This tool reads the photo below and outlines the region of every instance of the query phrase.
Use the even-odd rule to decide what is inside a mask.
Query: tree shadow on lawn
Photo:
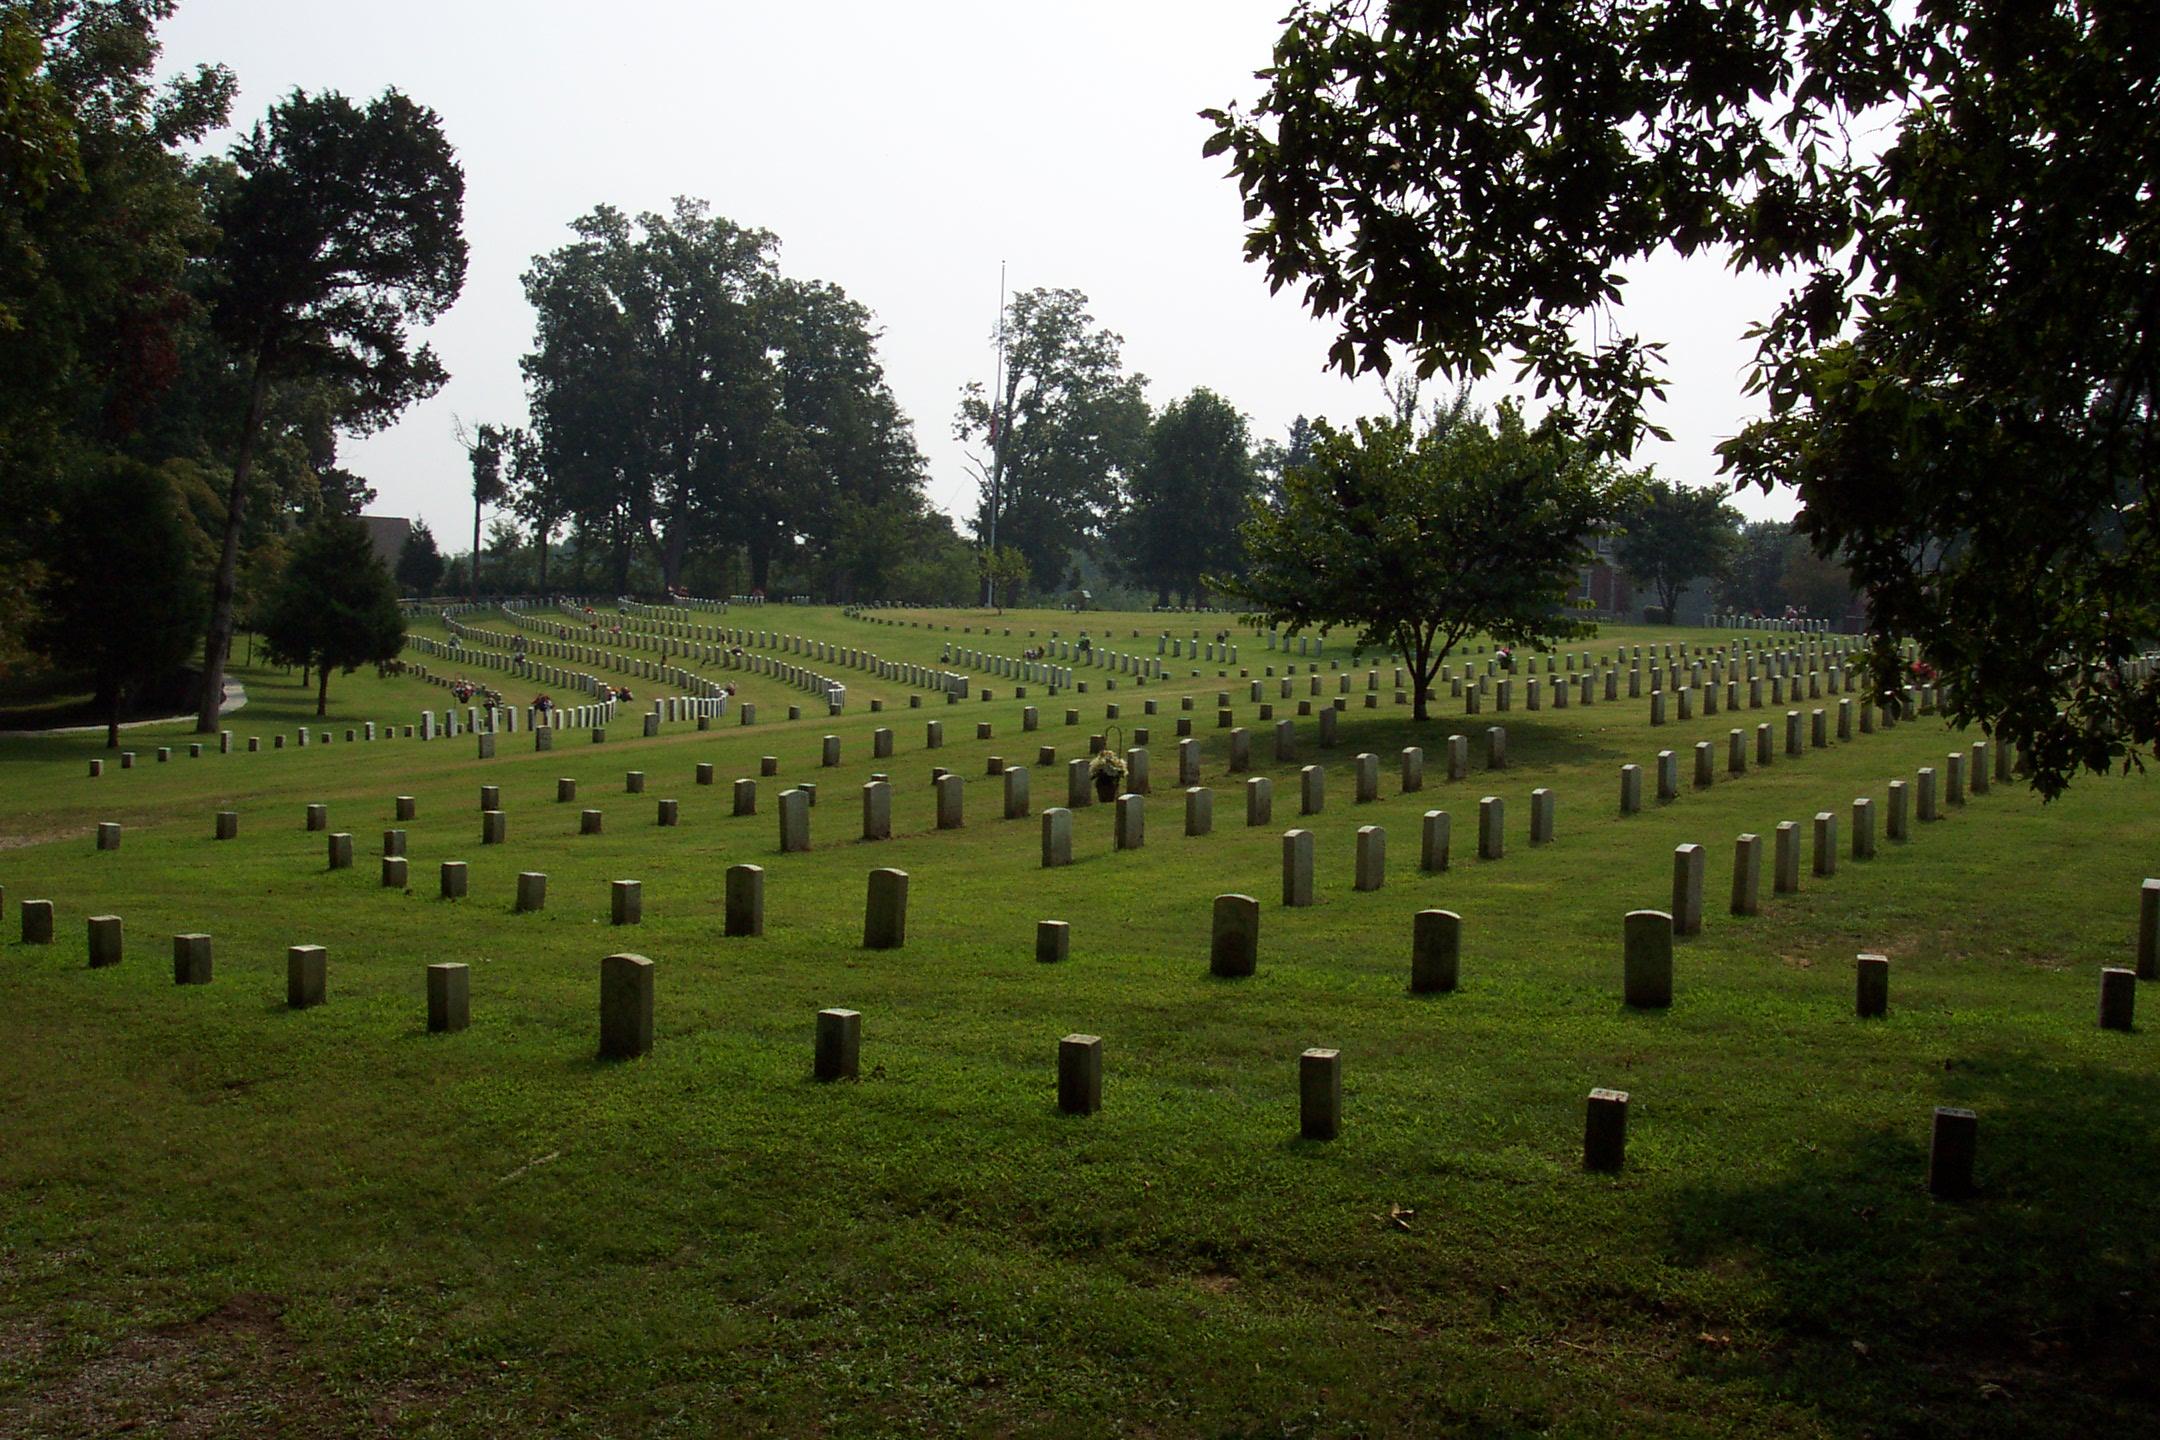
[[[2160,1334],[2159,1102],[2150,1077],[2001,1050],[1947,1062],[1944,1101],[1979,1112],[1978,1195],[1967,1202],[1935,1202],[1924,1190],[1930,1111],[1812,1146],[1804,1162],[1762,1182],[1737,1188],[1705,1184],[1679,1192],[1670,1217],[1676,1262],[1733,1273],[1768,1301],[1760,1322],[1777,1337],[1761,1349],[1734,1348],[1717,1359],[1713,1378],[1766,1389],[1814,1410],[1836,1430],[1935,1435],[2160,1434],[2160,1370],[2151,1363]]]

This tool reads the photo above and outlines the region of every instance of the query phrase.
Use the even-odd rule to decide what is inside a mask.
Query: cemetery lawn
[[[482,762],[470,737],[345,744],[344,729],[450,703],[416,677],[336,676],[324,722],[294,675],[242,669],[251,702],[226,722],[263,751],[187,758],[185,725],[126,731],[132,771],[87,734],[0,742],[0,1434],[714,1435],[2123,1435],[2160,1433],[2160,995],[2146,982],[2133,1032],[2095,1026],[2101,967],[2133,965],[2139,882],[2160,870],[2160,780],[2085,779],[2053,806],[2001,782],[1863,863],[1850,858],[1851,804],[1977,740],[1920,719],[1727,775],[1724,737],[1793,706],[1648,725],[1648,699],[1465,717],[1445,691],[1423,727],[1356,679],[1335,749],[1298,719],[1299,761],[1280,762],[1234,665],[1162,682],[1013,698],[908,707],[908,688],[850,672],[847,715],[784,720],[805,693],[750,676],[760,724],[639,736],[646,687],[600,746],[565,730],[547,755],[518,733]],[[1109,805],[1074,812],[1074,865],[1039,869],[1039,824],[1111,703],[1151,735],[1145,849],[1114,851]],[[1679,941],[1670,1011],[1620,1005],[1622,914],[1668,906],[1674,846],[1707,848],[1703,934]],[[1735,835],[1838,816],[1838,869],[1774,896],[1766,852],[1760,916],[1726,912]],[[980,614],[921,615],[951,635],[789,607],[726,616],[931,665]],[[656,962],[655,1049],[641,1061],[597,1061],[599,960],[623,950]],[[1938,1202],[1922,1186],[1934,1107],[1978,1112],[1978,1197]],[[1412,914],[1436,905],[1463,915],[1462,988],[1407,993]],[[1298,1055],[1314,1045],[1343,1052],[1343,1133],[1332,1143],[1298,1139]],[[1260,899],[1258,974],[1209,977],[1209,908],[1226,891]],[[1585,1095],[1597,1086],[1631,1093],[1626,1170],[1581,1169]],[[1057,1113],[1056,1042],[1075,1031],[1104,1037],[1103,1110]],[[887,865],[912,876],[905,948],[861,948],[866,874]],[[834,1005],[862,1012],[861,1079],[812,1081],[813,1015]],[[1273,822],[1251,829],[1214,710],[1223,689],[1274,792]],[[766,935],[722,936],[722,870],[744,860],[766,867]],[[1215,829],[1185,837],[1173,729],[1187,694]],[[424,965],[471,966],[471,1029],[427,1033]],[[1281,832],[1317,835],[1317,905],[1279,905]],[[285,948],[328,947],[328,1003],[285,1009]],[[778,789],[816,783],[810,854],[777,854]],[[1889,1017],[1853,1017],[1854,955],[1891,957]],[[894,840],[860,842],[860,788],[874,769],[892,775]],[[1033,816],[1005,822],[987,757],[1033,766]],[[1351,890],[1354,831],[1386,827],[1387,887]],[[214,983],[173,985],[171,936],[214,936]],[[935,831],[931,766],[968,776],[965,829]],[[1076,617],[1014,611],[989,647],[1009,655]],[[85,918],[123,917],[124,963],[86,968]],[[1419,873],[1419,816],[1452,815],[1452,868]],[[1731,634],[1614,627],[1579,648],[1725,639]],[[1506,801],[1506,858],[1477,859],[1477,802]],[[354,868],[330,872],[308,803],[354,837]],[[408,831],[409,890],[379,885],[382,831]],[[1196,618],[1237,638],[1252,677],[1285,662],[1229,617]],[[643,882],[643,924],[608,925],[609,881]],[[730,783],[777,755],[752,817],[731,816]],[[56,944],[22,944],[21,902],[54,901]],[[480,845],[480,785],[500,785],[508,843]],[[1557,795],[1557,841],[1529,845],[1530,790]],[[1071,959],[1037,964],[1034,926],[1070,921]],[[1326,766],[1325,812],[1298,816],[1299,764]],[[1172,617],[1088,615],[1088,629],[1151,637]],[[546,911],[511,913],[517,873],[548,874]],[[1381,800],[1354,804],[1352,756],[1380,756]],[[1644,766],[1645,811],[1618,815],[1619,765]],[[1680,752],[1682,796],[1656,802],[1654,755]],[[1399,794],[1396,755],[1425,746],[1424,791]],[[469,863],[469,898],[437,899],[440,861]],[[1472,736],[1472,775],[1447,780],[1448,734]],[[1695,741],[1716,742],[1716,784],[1690,787]],[[1509,769],[1483,769],[1483,731],[1507,726]],[[215,811],[239,811],[239,838],[212,842]],[[271,748],[304,723],[335,743]],[[118,852],[94,849],[98,821],[124,825]],[[872,729],[891,726],[895,756],[871,760]]]

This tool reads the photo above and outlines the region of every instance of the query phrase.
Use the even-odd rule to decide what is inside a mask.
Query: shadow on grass
[[[1742,1184],[1700,1186],[1679,1192],[1669,1217],[1677,1262],[1747,1275],[1772,1297],[1761,1323],[1781,1334],[1781,1344],[1720,1361],[1720,1379],[1763,1388],[1818,1411],[1834,1429],[1868,1433],[2011,1435],[2160,1434],[2160,1371],[2150,1363],[2160,1332],[2160,1202],[2154,1158],[2160,1151],[2160,1104],[2149,1075],[2051,1062],[2028,1052],[1994,1052],[1955,1061],[1942,1100],[1980,1113],[1979,1195],[1961,1203],[1937,1202],[1925,1193],[1928,1112],[1812,1147],[1805,1162],[1770,1180],[1742,1171]]]

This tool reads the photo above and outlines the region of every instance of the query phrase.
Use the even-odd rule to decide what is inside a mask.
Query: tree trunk
[[[120,724],[124,700],[124,687],[115,685],[112,689],[107,708],[108,719],[107,732],[107,749],[117,749],[120,742]]]
[[[258,433],[266,407],[267,385],[258,356],[254,364],[244,424],[236,452],[204,656],[201,697],[198,708],[197,733],[209,734],[217,729],[222,706],[222,690],[234,623],[233,610],[240,534],[244,519],[246,495]]]
[[[548,536],[548,527],[544,524],[536,529],[536,542],[538,557],[537,589],[543,597],[548,593],[548,561],[549,557]]]
[[[473,535],[470,564],[469,601],[476,604],[478,600],[479,589],[478,582],[479,575],[482,514],[482,502],[476,489]]]
[[[330,667],[326,657],[317,667],[318,689],[318,700],[317,713],[318,717],[326,716],[327,709],[327,691]]]

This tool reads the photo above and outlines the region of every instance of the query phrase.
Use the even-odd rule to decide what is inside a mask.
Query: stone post
[[[810,795],[799,787],[782,791],[779,797],[779,846],[781,853],[795,853],[808,851],[810,847]]]
[[[2136,973],[2140,979],[2160,979],[2160,878],[2146,878],[2140,886]]]
[[[1851,854],[1855,861],[1872,860],[1875,856],[1876,850],[1875,829],[1875,814],[1872,799],[1861,797],[1853,802],[1852,819]]]
[[[615,880],[610,885],[610,921],[613,926],[637,925],[641,923],[642,913],[641,882],[634,880]]]
[[[1299,1073],[1301,1139],[1331,1142],[1339,1136],[1342,1110],[1342,1070],[1339,1050],[1314,1048],[1302,1052]]]
[[[1507,733],[1504,727],[1494,726],[1486,730],[1486,769],[1491,770],[1504,770],[1507,765]]]
[[[287,1006],[292,1009],[304,1009],[323,1004],[326,998],[327,951],[318,945],[289,946],[287,953]]]
[[[1195,786],[1185,790],[1185,832],[1188,837],[1209,835],[1212,830],[1212,791],[1206,788]]]
[[[1550,844],[1556,837],[1555,824],[1555,796],[1549,788],[1540,787],[1531,792],[1530,841],[1532,845]]]
[[[1746,833],[1737,837],[1730,905],[1731,914],[1742,916],[1753,916],[1759,913],[1760,876],[1762,853],[1762,843],[1759,834]]]
[[[1627,1092],[1598,1088],[1589,1093],[1586,1115],[1583,1154],[1584,1169],[1594,1172],[1618,1172],[1624,1167],[1629,1096]]]
[[[596,809],[581,810],[579,833],[583,835],[597,835],[603,833],[604,812]]]
[[[1835,814],[1830,812],[1819,812],[1814,816],[1812,870],[1817,877],[1830,877],[1835,875],[1837,858],[1837,840]]]
[[[860,1013],[854,1010],[832,1008],[818,1011],[816,1021],[813,1074],[815,1079],[825,1082],[859,1078],[859,1061],[861,1022]]]
[[[1420,869],[1426,873],[1437,873],[1447,871],[1450,865],[1451,825],[1449,812],[1435,810],[1425,812],[1421,818],[1421,850]]]
[[[725,874],[724,905],[724,935],[730,937],[756,937],[764,934],[764,869],[756,864],[739,863],[729,866]]]
[[[1386,833],[1383,827],[1369,825],[1358,828],[1355,838],[1355,889],[1362,892],[1381,890],[1385,882],[1385,853]]]
[[[1889,987],[1889,960],[1881,954],[1861,954],[1856,959],[1856,1015],[1860,1018],[1881,1018],[1886,1015]]]
[[[1889,840],[1899,842],[1907,840],[1909,836],[1908,815],[1908,789],[1905,781],[1889,781],[1886,817],[1886,835]]]
[[[1675,849],[1672,878],[1672,912],[1675,935],[1692,936],[1701,932],[1703,913],[1703,894],[1706,866],[1706,853],[1700,844],[1681,844]]]
[[[1036,932],[1036,960],[1040,963],[1058,963],[1068,959],[1069,952],[1070,928],[1068,922],[1052,920],[1038,921]]]
[[[1928,1189],[1937,1199],[1966,1199],[1974,1193],[1974,1167],[1977,1145],[1977,1114],[1972,1110],[1939,1106],[1934,1113],[1928,1169]]]
[[[1002,773],[1004,818],[1008,820],[1027,818],[1031,813],[1029,770],[1023,766],[1014,766],[1007,769]]]
[[[1779,822],[1774,831],[1774,893],[1782,895],[1798,893],[1800,889],[1800,848],[1797,822]]]
[[[426,981],[429,1033],[443,1033],[461,1031],[469,1027],[470,1005],[469,967],[462,963],[434,963],[426,966]]]
[[[1500,797],[1486,796],[1479,801],[1479,827],[1478,852],[1480,860],[1497,861],[1504,857],[1504,802]]]
[[[599,1056],[603,1059],[632,1059],[650,1054],[653,1043],[654,1001],[654,965],[648,958],[633,954],[618,954],[603,958],[600,976],[600,1035]]]
[[[208,985],[212,979],[212,938],[205,934],[180,934],[173,937],[174,980],[176,985]]]
[[[1661,749],[1657,756],[1657,799],[1663,803],[1679,799],[1679,788],[1676,752]]]
[[[2133,1029],[2137,977],[2134,969],[2109,967],[2101,971],[2098,1021],[2100,1028],[2127,1032]]]
[[[1641,809],[1641,774],[1639,765],[1627,764],[1620,768],[1620,794],[1619,803],[1620,813],[1625,816],[1639,813]]]
[[[1282,836],[1282,904],[1286,907],[1304,907],[1313,904],[1315,858],[1315,839],[1311,832],[1303,829],[1290,829]]]
[[[1136,850],[1144,847],[1145,827],[1144,797],[1128,792],[1117,797],[1115,817],[1115,848],[1119,850]]]
[[[1094,1114],[1101,1109],[1102,1042],[1099,1036],[1072,1033],[1060,1039],[1058,1051],[1058,1107],[1061,1113],[1080,1115]]]
[[[1323,812],[1325,800],[1325,776],[1323,768],[1318,765],[1308,765],[1301,769],[1301,815],[1315,815]]]
[[[464,898],[467,894],[469,881],[467,863],[460,861],[443,861],[439,868],[439,896],[444,899]]]
[[[88,964],[90,968],[101,968],[121,963],[124,951],[123,923],[121,917],[105,915],[89,917],[87,923]]]
[[[547,876],[541,872],[522,872],[518,877],[516,890],[515,913],[529,913],[542,911],[545,907]]]
[[[1917,815],[1920,822],[1932,822],[1941,818],[1937,806],[1937,775],[1933,767],[1921,767],[1917,773]]]

